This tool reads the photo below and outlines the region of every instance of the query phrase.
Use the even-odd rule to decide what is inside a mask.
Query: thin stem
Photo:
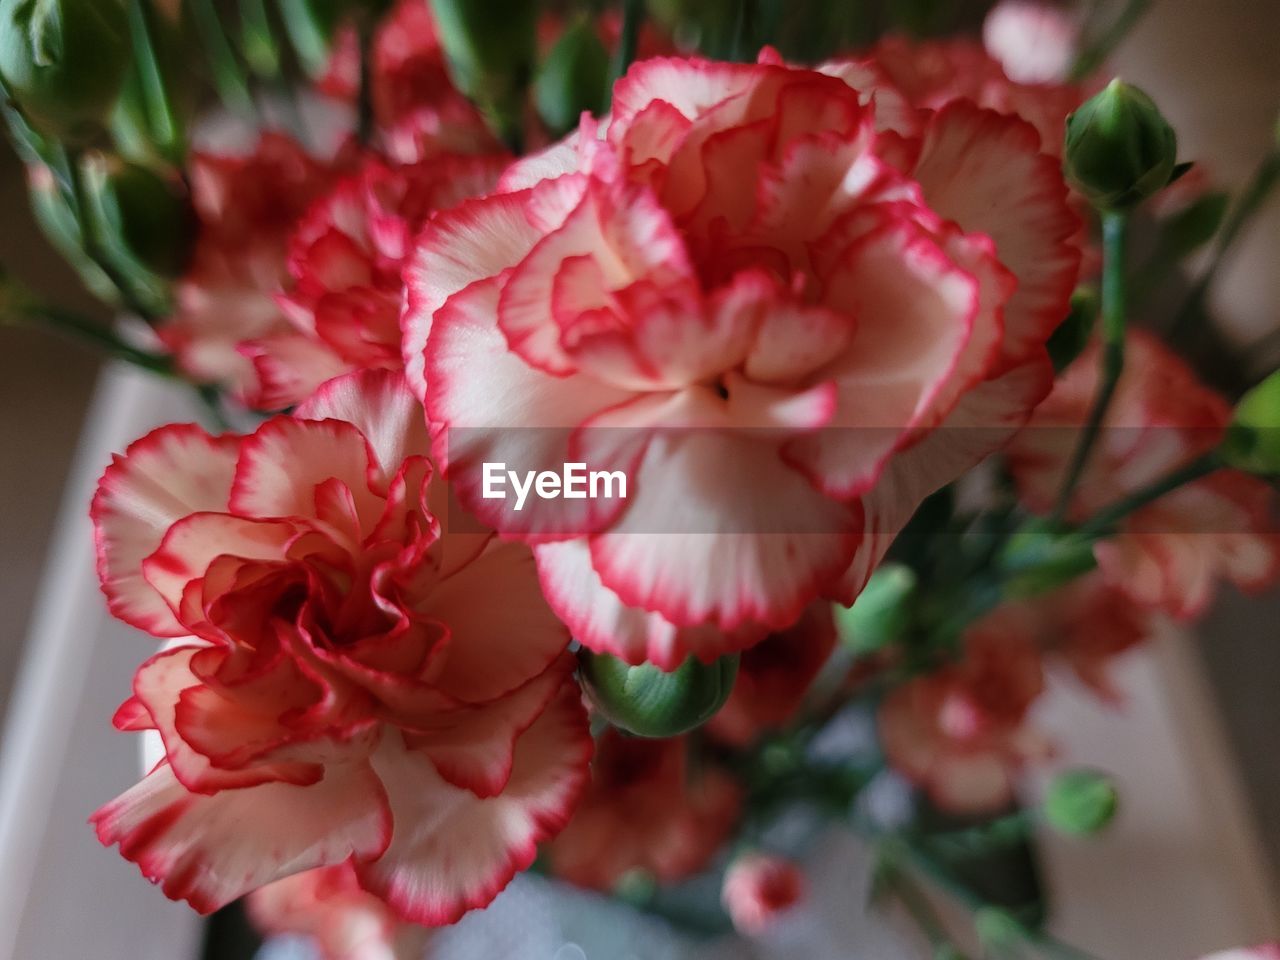
[[[93,263],[107,278],[119,294],[121,304],[140,318],[152,322],[156,317],[156,310],[139,296],[137,290],[124,272],[118,268],[107,251],[95,225],[95,219],[91,211],[92,202],[85,174],[84,154],[78,151],[66,151],[64,168],[69,187],[68,201],[75,213],[83,250]]]
[[[174,378],[178,377],[172,358],[140,349],[126,342],[111,327],[51,305],[27,302],[18,305],[12,315],[16,319],[66,336],[105,351],[112,356],[162,376]]]
[[[372,60],[373,54],[373,27],[368,17],[361,17],[359,28],[360,64],[357,132],[361,143],[368,144],[374,135],[375,127],[375,114],[373,94]]]
[[[1075,81],[1080,81],[1088,77],[1103,64],[1125,38],[1151,5],[1151,0],[1129,0],[1127,5],[1105,31],[1093,42],[1081,51],[1072,67],[1070,78]]]
[[[626,74],[637,55],[640,29],[644,19],[646,10],[644,0],[623,0],[621,33],[612,66],[610,87]]]
[[[1101,297],[1102,339],[1103,350],[1099,389],[1083,432],[1074,452],[1052,516],[1052,522],[1061,523],[1066,516],[1076,487],[1086,468],[1089,458],[1100,432],[1124,366],[1124,347],[1127,322],[1126,284],[1127,214],[1122,212],[1103,213],[1103,247],[1104,261]]]
[[[890,859],[886,859],[882,865],[885,890],[899,902],[935,951],[956,946],[939,915],[920,888],[909,874],[902,870]]]
[[[1224,465],[1216,451],[1204,455],[1159,479],[1150,485],[1123,498],[1092,517],[1077,530],[1078,535],[1088,537],[1104,536],[1122,519],[1189,483],[1215,472]]]
[[[1246,227],[1280,182],[1280,150],[1274,150],[1264,158],[1221,229],[1209,264],[1192,288],[1169,327],[1169,336],[1175,340],[1186,335],[1201,315],[1209,293],[1226,259]]]

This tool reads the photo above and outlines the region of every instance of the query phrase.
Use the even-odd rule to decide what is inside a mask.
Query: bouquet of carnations
[[[199,392],[208,422],[165,426],[136,441],[104,472],[91,505],[101,586],[113,615],[158,639],[112,722],[145,740],[145,776],[92,815],[93,828],[168,896],[208,913],[243,898],[262,929],[310,934],[333,960],[430,955],[429,931],[486,906],[523,870],[600,891],[699,936],[759,935],[805,899],[804,842],[835,823],[860,834],[874,853],[873,895],[915,919],[935,958],[968,956],[975,932],[939,921],[922,887],[968,910],[984,955],[1087,957],[1049,935],[1031,864],[1039,825],[1082,836],[1105,828],[1118,797],[1103,772],[1071,768],[1032,799],[1019,776],[1054,750],[1028,720],[1049,669],[1067,669],[1104,704],[1124,698],[1108,665],[1152,636],[1161,617],[1195,620],[1223,581],[1254,590],[1280,579],[1274,496],[1280,465],[1280,378],[1232,361],[1207,314],[1217,268],[1280,176],[1279,145],[1241,196],[1229,196],[1178,154],[1175,133],[1147,94],[1109,75],[1107,59],[1146,3],[1097,4],[1088,16],[1044,3],[890,2],[414,0],[0,0],[0,69],[9,135],[27,166],[33,207],[50,240],[120,318],[110,327],[71,315],[4,277],[3,317],[78,336]]]

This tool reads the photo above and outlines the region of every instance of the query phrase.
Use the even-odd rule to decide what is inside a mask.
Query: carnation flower
[[[288,329],[288,323],[272,298],[285,279],[288,237],[307,207],[331,186],[341,161],[326,165],[284,134],[266,131],[247,155],[196,152],[191,161],[192,200],[200,223],[191,266],[176,286],[177,309],[157,330],[183,372],[195,381],[223,385],[242,399],[256,392],[256,379],[252,361],[238,350],[241,343]]]
[[[505,535],[533,542],[547,598],[584,645],[671,669],[693,653],[706,660],[790,626],[817,597],[851,602],[897,530],[924,497],[997,448],[1048,389],[1051,375],[1044,342],[1065,313],[1079,258],[1062,174],[1027,123],[959,102],[920,116],[920,136],[878,133],[870,95],[833,76],[769,62],[753,65],[659,58],[638,64],[616,87],[611,116],[507,171],[498,194],[463,204],[429,222],[406,274],[405,360],[435,428],[434,447],[466,506]],[[573,459],[629,473],[635,491],[628,501],[543,504],[517,513],[510,502],[482,497],[481,464],[502,461],[523,469],[555,469]]]
[[[804,876],[795,864],[780,857],[758,854],[748,854],[739,857],[732,863],[725,875],[722,888],[722,902],[737,930],[744,935],[756,936],[765,932],[803,899],[805,888]]]
[[[1184,619],[1197,617],[1208,607],[1219,579],[1249,590],[1263,589],[1280,577],[1280,537],[1274,529],[1272,493],[1265,482],[1235,470],[1221,470],[1174,491],[1123,519],[1119,534],[1096,545],[1095,554],[1106,577],[1137,601]],[[1073,495],[1067,516],[1081,522],[1131,493],[1141,490],[1218,446],[1232,415],[1226,401],[1197,381],[1193,372],[1151,335],[1134,331],[1127,339],[1126,362],[1099,439]],[[1065,373],[1010,448],[1010,467],[1023,500],[1035,511],[1048,512],[1054,504],[1094,398],[1099,380],[1099,348],[1095,343]]]
[[[1035,625],[1024,609],[1010,605],[998,609],[967,630],[961,660],[898,687],[884,700],[879,713],[881,742],[891,765],[924,790],[939,808],[960,814],[997,812],[1012,801],[1015,779],[1026,762],[1048,758],[1050,746],[1026,723],[1029,710],[1044,688],[1041,660],[1034,641]]]
[[[264,884],[307,869],[352,862],[358,882],[407,920],[434,926],[488,903],[567,819],[585,781],[591,747],[565,632],[542,601],[528,548],[480,534],[451,532],[430,461],[412,452],[424,445],[420,410],[398,374],[373,371],[332,380],[292,417],[275,417],[249,436],[211,437],[195,426],[165,426],[136,443],[104,473],[93,505],[102,585],[115,616],[171,643],[136,672],[133,695],[114,718],[120,729],[157,731],[166,755],[139,783],[93,815],[100,840],[115,845],[168,895],[207,913]]]
[[[404,922],[380,899],[361,887],[354,867],[349,863],[306,871],[274,882],[251,893],[246,900],[247,912],[255,927],[265,934],[305,936],[312,941],[324,960],[423,960],[430,935],[426,928]]]
[[[370,49],[373,118],[386,155],[397,163],[414,164],[444,153],[483,154],[500,150],[478,109],[453,85],[430,5],[422,0],[398,0],[378,26]],[[339,33],[328,69],[317,85],[321,91],[336,99],[354,102],[360,90],[361,53],[357,29],[351,27]]]
[[[687,739],[652,740],[628,737],[610,729],[598,740],[591,784],[568,825],[544,850],[553,875],[582,887],[609,892],[632,871],[641,873],[662,884],[678,882],[704,868],[731,833],[738,819],[742,792],[734,780],[713,766],[690,765]]]
[[[739,747],[748,746],[764,733],[785,727],[794,717],[813,681],[829,658],[836,642],[836,632],[830,604],[820,602],[811,605],[792,628],[768,636],[742,654],[733,693],[706,726],[707,733],[720,742]]]
[[[253,359],[259,387],[251,402],[259,409],[281,409],[300,403],[325,380],[353,369],[400,369],[401,363],[399,316],[402,298],[401,268],[417,230],[435,211],[449,207],[468,197],[486,192],[495,184],[507,161],[500,157],[441,156],[412,166],[391,167],[376,157],[367,158],[357,172],[338,182],[329,194],[312,206],[296,225],[289,246],[285,292],[276,298],[289,324],[289,330],[240,344],[241,352]]]

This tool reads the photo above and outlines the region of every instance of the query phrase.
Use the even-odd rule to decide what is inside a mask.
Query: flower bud
[[[910,568],[899,564],[885,564],[876,570],[853,605],[848,608],[836,608],[836,618],[841,640],[854,652],[864,655],[870,654],[894,642],[904,631],[909,621],[912,602],[916,593],[917,577]]]
[[[95,297],[108,303],[114,302],[119,295],[109,278],[84,252],[84,241],[76,215],[57,183],[53,171],[41,164],[33,164],[27,167],[28,188],[32,212],[46,238],[64,259],[76,270],[85,286]]]
[[[790,861],[776,856],[753,853],[739,856],[726,871],[722,885],[721,900],[737,931],[746,936],[757,936],[764,933],[803,900],[806,886],[805,879],[798,866]]]
[[[1102,91],[1087,101],[1068,118],[1065,145],[1065,168],[1071,181],[1094,205],[1104,210],[1121,210],[1133,206],[1164,188],[1175,174],[1177,145],[1175,133],[1150,97],[1137,88],[1115,79]]]
[[[1222,448],[1223,459],[1231,466],[1253,473],[1266,474],[1280,474],[1280,371],[1277,371],[1247,393],[1237,404],[1233,420]]]
[[[534,98],[539,114],[554,135],[559,136],[575,126],[583,112],[597,112],[604,106],[607,92],[609,69],[608,54],[590,18],[581,16],[561,36],[540,67],[534,83]]]
[[[637,736],[656,739],[675,737],[698,727],[711,718],[723,705],[731,693],[740,661],[737,656],[723,657],[708,665],[692,657],[672,673],[666,673],[651,664],[632,666],[615,657],[583,650],[579,654],[580,674],[585,690],[598,711],[616,727]]]
[[[107,117],[120,91],[130,64],[130,41],[126,11],[122,0],[0,0],[0,75],[11,96],[28,119],[43,131],[68,140],[81,139]]]
[[[1118,805],[1117,791],[1110,778],[1100,773],[1087,770],[1076,770],[1061,774],[1050,783],[1043,804],[1044,815],[1049,824],[1061,833],[1077,836],[1090,836],[1103,830],[1113,819]]]
[[[121,269],[129,269],[128,258],[160,277],[176,278],[186,267],[195,231],[193,214],[189,203],[177,186],[145,166],[95,154],[84,162],[90,197],[89,213],[98,236],[121,260]]]

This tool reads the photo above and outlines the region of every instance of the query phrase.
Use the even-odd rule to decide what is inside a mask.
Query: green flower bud
[[[837,627],[841,641],[859,655],[869,655],[898,640],[910,621],[912,603],[916,594],[917,576],[909,567],[891,563],[882,565],[872,576],[852,606],[848,608],[837,607],[835,612]]]
[[[1266,474],[1280,474],[1280,371],[1276,371],[1247,393],[1236,406],[1234,418],[1220,452],[1228,465],[1253,473]]]
[[[1097,207],[1104,210],[1121,210],[1133,206],[1164,188],[1175,175],[1177,143],[1175,133],[1150,97],[1137,88],[1115,79],[1068,118],[1065,145],[1065,170],[1075,186]]]
[[[23,113],[40,129],[63,139],[77,140],[91,133],[109,114],[120,91],[130,64],[130,40],[126,11],[122,0],[0,0],[0,78]]]
[[[1049,785],[1043,805],[1043,812],[1048,823],[1061,833],[1076,836],[1091,836],[1103,830],[1113,819],[1118,805],[1118,797],[1114,784],[1105,774],[1087,770],[1077,770],[1060,774]]]
[[[580,676],[587,694],[598,711],[615,726],[636,736],[657,739],[674,737],[696,728],[710,719],[728,699],[736,678],[739,661],[737,656],[723,657],[708,665],[692,657],[671,674],[650,665],[631,666],[614,657],[583,650],[579,653]]]
[[[609,71],[609,56],[590,18],[580,17],[561,36],[540,67],[533,86],[534,98],[539,114],[554,135],[559,136],[575,126],[583,112],[598,112],[603,108],[607,94]]]
[[[1007,577],[1005,591],[1007,596],[1014,598],[1033,597],[1047,593],[1080,577],[1096,567],[1092,540],[1069,533],[1060,533],[1044,521],[1032,520],[1012,535],[1000,555],[1000,567]]]
[[[1229,206],[1229,195],[1219,192],[1212,192],[1199,197],[1185,208],[1172,215],[1162,226],[1160,240],[1161,246],[1173,257],[1180,258],[1189,255],[1212,239],[1223,222]]]
[[[33,164],[27,167],[28,188],[32,212],[46,238],[64,259],[74,268],[89,291],[100,300],[111,304],[117,300],[118,292],[108,277],[85,253],[81,231],[76,215],[57,183],[52,170],[41,164]]]
[[[138,265],[161,277],[176,278],[187,266],[195,231],[194,216],[186,196],[177,185],[144,166],[94,154],[84,162],[90,197],[89,215],[93,218],[93,228],[125,270]]]

